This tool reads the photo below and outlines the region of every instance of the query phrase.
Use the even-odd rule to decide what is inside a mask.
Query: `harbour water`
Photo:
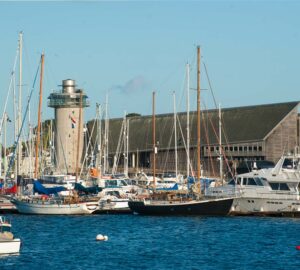
[[[21,238],[23,242],[19,255],[0,257],[0,270],[15,269],[22,270],[61,269],[65,270],[72,269],[153,269],[300,269],[300,252],[294,248],[300,244],[300,219],[284,218],[238,217],[153,217],[134,215],[102,215],[80,216],[48,216],[8,215],[12,222],[14,235]],[[100,242],[95,240],[97,234],[107,235],[109,238],[107,242]]]

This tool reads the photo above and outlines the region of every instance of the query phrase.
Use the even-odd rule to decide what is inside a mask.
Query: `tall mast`
[[[39,150],[40,139],[41,125],[41,116],[42,98],[42,90],[43,82],[44,64],[44,54],[42,54],[41,57],[41,63],[40,82],[40,87],[39,98],[38,117],[37,135],[36,138],[35,157],[35,171],[34,178],[37,179],[38,175],[38,168]]]
[[[102,149],[101,142],[102,138],[101,121],[101,105],[97,103],[96,105],[97,117],[97,129],[98,137],[97,135],[98,141],[97,153],[96,162],[96,168],[98,171],[98,179],[100,179],[100,175],[102,174],[102,170],[101,166],[102,164],[101,159]]]
[[[123,133],[124,155],[124,173],[127,178],[128,176],[128,135],[129,123],[129,119],[126,118],[126,113],[125,111],[124,118],[124,128]]]
[[[223,183],[223,165],[222,148],[222,127],[221,110],[221,106],[219,103],[219,150],[220,166],[220,178],[222,185]]]
[[[76,179],[75,181],[77,184],[78,180],[78,175],[79,169],[78,167],[80,163],[79,159],[80,157],[79,153],[80,145],[81,130],[82,114],[82,90],[80,93],[80,100],[79,107],[80,105],[79,112],[79,117],[78,130],[77,145],[76,162],[76,167],[75,165],[76,173]]]
[[[7,166],[7,146],[6,142],[7,132],[7,126],[8,116],[6,112],[4,114],[5,119],[4,117],[4,143],[3,147],[4,153],[4,183],[6,183]],[[2,156],[1,154],[1,158],[2,160]],[[2,138],[2,133],[1,136]],[[2,147],[1,148],[2,150]]]
[[[190,160],[190,136],[189,121],[190,103],[190,83],[190,67],[188,63],[186,64],[186,68],[187,86],[187,129],[186,127],[187,135],[187,177],[189,176]]]
[[[127,130],[126,132],[127,127],[126,118],[126,110],[124,113],[123,126],[124,124],[123,133],[123,151],[124,149],[123,154],[123,166],[125,177],[126,175],[126,148],[127,144],[126,140],[126,136]]]
[[[178,164],[177,148],[177,129],[176,120],[177,116],[176,111],[176,99],[175,92],[173,92],[174,111],[174,135],[175,151],[175,168],[176,178],[178,174],[178,167],[177,162]]]
[[[200,46],[198,46],[197,49],[197,179],[200,180],[201,174],[201,160],[200,162],[201,155],[200,134],[201,134],[200,131]]]
[[[104,167],[103,171],[105,174],[108,170],[108,127],[109,129],[108,123],[109,125],[108,118],[108,93],[106,96],[105,114],[105,124],[104,145]]]
[[[22,30],[19,34],[19,89],[18,108],[18,133],[20,133],[22,120],[21,121],[22,117],[22,60],[23,40],[23,34]],[[20,173],[21,164],[22,152],[22,144],[19,140],[18,146],[17,165],[17,175],[21,174]]]
[[[126,175],[128,178],[128,170],[129,156],[129,152],[128,154],[129,150],[129,119],[127,119],[126,138]]]
[[[153,180],[154,190],[156,190],[156,180],[155,176],[156,172],[156,157],[155,157],[157,149],[156,148],[156,144],[155,131],[156,133],[155,126],[156,126],[155,123],[155,92],[153,92],[153,96],[152,113],[152,129],[153,147]]]
[[[32,178],[32,135],[31,118],[30,102],[30,98],[28,95],[28,121],[29,133],[28,135],[29,139],[28,137],[29,147],[29,177]]]

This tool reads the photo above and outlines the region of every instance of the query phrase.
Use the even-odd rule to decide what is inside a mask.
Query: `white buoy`
[[[105,236],[101,235],[103,234],[99,234],[96,236],[96,240],[99,241],[107,241],[108,240],[108,236],[103,235]]]

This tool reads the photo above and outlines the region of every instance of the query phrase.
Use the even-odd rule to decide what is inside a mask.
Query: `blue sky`
[[[144,115],[151,114],[151,101],[153,89],[157,92],[157,113],[168,113],[173,111],[172,91],[176,91],[178,111],[185,111],[185,63],[191,63],[191,87],[196,88],[196,46],[201,45],[202,60],[206,65],[217,101],[224,107],[231,107],[300,100],[299,90],[300,40],[300,1],[164,1],[60,2],[22,2],[0,2],[0,92],[2,97],[6,96],[13,63],[17,47],[19,30],[24,32],[24,53],[23,57],[24,83],[24,94],[28,92],[33,82],[34,73],[37,67],[41,52],[45,51],[45,75],[43,109],[43,119],[53,118],[53,110],[47,107],[47,98],[53,89],[58,90],[63,79],[71,78],[76,80],[78,87],[84,88],[90,99],[91,107],[85,110],[85,120],[94,118],[96,102],[104,104],[106,92],[109,92],[109,117],[122,117],[125,111],[129,113],[134,112]],[[214,108],[210,92],[204,90],[202,95],[203,107]],[[208,89],[208,83],[202,64],[201,81],[201,88]],[[196,92],[191,90],[191,108],[196,109]],[[32,110],[33,114],[37,106],[37,86]],[[2,98],[0,108],[4,102]]]

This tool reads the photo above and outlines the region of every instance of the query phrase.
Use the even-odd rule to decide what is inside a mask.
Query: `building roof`
[[[261,141],[292,111],[298,107],[299,101],[294,102],[260,105],[222,109],[222,142],[230,144]],[[129,118],[129,152],[140,151],[150,151],[152,148],[152,115],[148,116],[137,116]],[[174,148],[174,114],[161,114],[156,116],[156,139],[159,150]],[[206,110],[201,112],[201,145],[218,144],[219,124],[218,110]],[[109,152],[116,152],[123,119],[119,118],[109,120]],[[186,141],[186,112],[178,113],[177,132],[177,144],[178,148],[183,148]],[[190,146],[195,148],[197,140],[197,112],[190,112]],[[88,124],[90,131],[93,122],[92,120]],[[104,130],[104,124],[102,124],[102,130]],[[96,134],[93,134],[94,139]]]

